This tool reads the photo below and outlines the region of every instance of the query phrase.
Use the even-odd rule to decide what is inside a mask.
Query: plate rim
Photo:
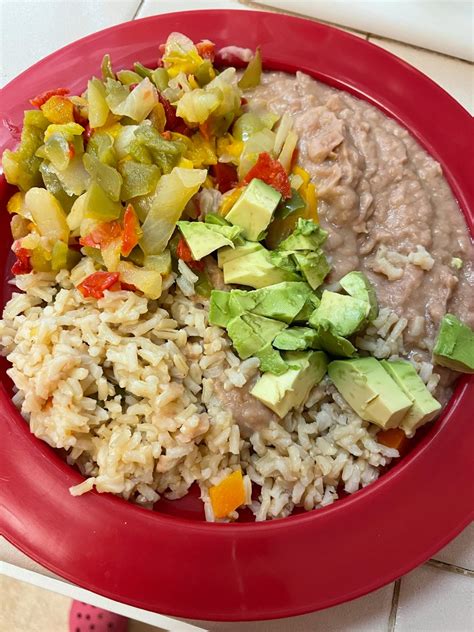
[[[2,90],[2,94],[16,89],[16,85],[27,79],[31,73],[35,73],[45,65],[49,64],[62,54],[70,50],[76,49],[79,45],[83,45],[107,36],[111,32],[117,33],[121,31],[125,31],[136,25],[143,23],[163,22],[175,16],[185,19],[185,16],[200,14],[228,17],[229,15],[233,16],[238,13],[249,17],[262,16],[267,20],[272,16],[271,21],[287,23],[289,21],[302,22],[322,31],[328,31],[337,34],[336,39],[350,38],[368,47],[372,47],[395,60],[400,65],[419,75],[432,84],[452,101],[451,108],[454,104],[469,116],[467,112],[449,95],[442,89],[412,67],[388,52],[354,35],[314,21],[286,15],[256,11],[215,9],[209,10],[202,10],[171,13],[147,17],[113,26],[97,32],[75,41],[42,59],[8,83]],[[227,535],[222,534],[225,538],[243,536],[244,531],[253,531],[257,528],[259,532],[268,531],[268,536],[274,531],[289,528],[291,522],[291,529],[296,528],[300,525],[312,523],[322,515],[331,515],[357,503],[371,494],[379,493],[379,489],[391,483],[392,479],[410,467],[413,461],[419,459],[424,449],[433,439],[431,431],[421,443],[421,448],[397,465],[380,479],[367,488],[346,499],[341,500],[329,507],[317,511],[316,516],[311,512],[297,516],[256,525],[252,523],[237,525],[215,525],[204,523],[192,523],[192,528],[189,521],[156,515],[154,519],[159,521],[164,520],[174,524],[178,523],[182,527],[197,531],[212,533],[218,538],[216,529],[221,531],[225,530]],[[27,542],[18,537],[18,529],[13,528],[11,522],[0,517],[0,531],[12,542],[46,567],[60,575],[67,578],[76,583],[85,587],[90,587],[86,584],[82,584],[65,571],[46,561],[41,553]],[[236,613],[234,617],[217,612],[213,613],[213,620],[231,620],[238,621],[276,618],[295,615],[313,611],[315,609],[293,609],[286,606],[284,608],[275,610],[276,614],[267,611],[254,614],[242,612]],[[395,576],[381,584],[377,578],[372,585],[367,584],[363,590],[355,589],[353,593],[340,598],[336,597],[332,600],[326,600],[325,605],[320,605],[318,609],[329,607],[367,593],[391,581]],[[23,440],[30,441],[29,447],[36,450],[39,448],[44,457],[46,451],[51,449],[31,435],[25,423]],[[470,520],[472,514],[466,514],[465,519],[459,520],[452,528],[441,543],[441,547],[461,530]],[[464,380],[457,390],[459,399],[459,392],[463,391],[465,398],[474,401],[473,387],[474,383],[474,378]],[[170,615],[196,618],[203,614],[195,610],[177,613],[176,610],[167,610],[161,606],[159,611]],[[445,427],[452,416],[451,409],[456,407],[452,400],[449,411],[443,415],[441,422],[437,424],[437,431],[433,434],[438,435]],[[137,601],[130,601],[121,594],[118,599],[132,605],[137,605]],[[97,588],[92,589],[113,598],[118,596]],[[142,513],[145,510],[135,507],[127,507],[127,511]],[[0,414],[0,421],[5,424],[5,411],[3,405]],[[4,404],[5,395],[9,399],[2,387],[0,404]],[[414,566],[428,558],[424,553],[419,557],[423,558],[415,561]],[[105,498],[101,496],[100,503],[103,500],[124,503],[117,499]],[[451,179],[452,175],[449,170],[444,174],[449,175],[448,179],[453,189]],[[0,502],[5,498],[0,487]],[[463,205],[462,194],[460,203],[466,211],[465,200]],[[16,418],[22,419],[14,408]],[[88,497],[100,496],[95,492]],[[63,464],[69,471],[73,472],[67,465]],[[0,463],[0,475],[2,472],[2,467]],[[470,215],[465,218],[469,222]],[[387,108],[381,108],[387,113]],[[421,143],[426,149],[426,143]],[[429,149],[430,153],[436,153]],[[457,185],[454,189],[460,189]],[[368,98],[371,103],[375,102]],[[388,114],[393,117],[393,113]],[[399,117],[395,117],[399,122]],[[402,120],[402,125],[406,126]],[[412,130],[408,128],[412,135]],[[38,443],[43,444],[38,447]],[[461,190],[461,194],[465,191]]]

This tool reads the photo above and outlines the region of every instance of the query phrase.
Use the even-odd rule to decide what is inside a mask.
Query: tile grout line
[[[474,571],[460,566],[434,559],[429,559],[425,564],[441,570],[469,577],[474,577]]]
[[[398,608],[400,592],[401,584],[401,577],[394,582],[394,585],[392,599],[391,608],[388,621],[388,632],[394,632],[396,624],[396,620]]]
[[[239,0],[237,1],[245,7],[246,6],[268,12],[272,12],[280,14],[303,18],[320,23],[335,27],[341,29],[345,29],[350,33],[356,33],[362,36],[362,34],[366,40],[368,38],[369,34],[363,31],[329,22],[315,17],[304,14],[267,5],[263,5],[253,0]]]
[[[142,8],[145,1],[146,0],[140,0],[138,5],[132,17],[132,20],[135,20],[137,17]]]
[[[398,44],[424,52],[431,53],[437,56],[459,61],[474,67],[474,62],[452,55],[433,50],[384,36],[366,32],[347,26],[323,20],[319,18],[296,12],[282,9],[278,7],[273,7],[270,5],[263,5],[254,0],[238,0],[239,4],[270,12],[274,12],[287,15],[304,18],[346,30],[363,35],[365,40],[371,42],[371,38],[379,39],[388,42],[392,42]]]

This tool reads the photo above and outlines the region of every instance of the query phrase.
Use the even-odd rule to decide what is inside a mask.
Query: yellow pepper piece
[[[209,489],[209,494],[215,518],[224,518],[240,506],[245,503],[245,489],[241,470],[237,470],[228,476],[219,483]]]
[[[195,168],[201,168],[207,166],[212,165],[217,163],[217,157],[214,148],[214,143],[209,140],[205,139],[201,133],[198,132],[192,136],[191,141],[184,155],[184,157],[192,161]]]
[[[207,176],[202,186],[203,188],[207,188],[211,189],[214,188],[214,184],[210,176]]]
[[[224,218],[236,202],[244,189],[241,186],[232,190],[229,194],[225,194],[222,201],[219,211],[220,215],[222,215]]]
[[[197,89],[200,87],[196,80],[196,79],[193,74],[190,74],[188,77],[188,82],[192,89]]]
[[[163,64],[167,71],[170,78],[173,78],[182,72],[187,75],[195,73],[204,60],[194,49],[185,54],[174,51],[163,57]]]
[[[70,122],[65,124],[53,124],[49,125],[45,131],[44,138],[45,143],[54,133],[78,136],[82,135],[84,131],[84,127],[74,122]]]
[[[184,157],[182,157],[179,162],[177,166],[183,168],[192,169],[194,166],[192,161]]]
[[[12,214],[24,215],[26,210],[25,203],[25,192],[17,192],[8,200],[7,207],[7,211]]]
[[[105,132],[111,136],[114,140],[116,138],[123,128],[121,124],[117,122],[118,117],[114,115],[109,115],[105,125],[100,129],[101,132]]]
[[[304,215],[306,219],[311,219],[317,223],[319,221],[317,209],[317,198],[315,186],[313,183],[309,182],[306,186],[306,190],[304,191],[303,196],[306,202],[306,207]]]
[[[229,132],[223,136],[217,139],[217,149],[216,153],[219,158],[224,155],[231,158],[232,163],[238,166],[240,157],[244,146],[243,142],[235,139]]]
[[[72,102],[66,97],[58,95],[54,95],[47,100],[41,107],[41,109],[44,115],[51,123],[58,124],[62,124],[74,122],[74,113],[73,115],[74,106]]]

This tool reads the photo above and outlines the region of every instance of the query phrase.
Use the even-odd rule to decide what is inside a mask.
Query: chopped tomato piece
[[[115,291],[120,289],[119,276],[119,272],[109,272],[99,271],[90,275],[80,283],[77,287],[81,293],[85,298],[90,297],[98,299],[102,298],[104,295],[104,291],[109,289]]]
[[[102,223],[95,227],[88,235],[81,237],[79,241],[82,246],[87,246],[97,248],[102,248],[108,246],[113,241],[122,236],[122,229],[118,221],[111,221]]]
[[[216,180],[217,187],[222,194],[237,186],[238,182],[238,176],[236,167],[229,163],[222,163],[218,162],[210,167],[211,174]]]
[[[396,428],[390,428],[390,429],[379,431],[376,437],[377,442],[387,447],[397,449],[401,455],[405,452],[409,441],[406,436],[403,430]]]
[[[138,243],[141,233],[140,224],[138,218],[132,205],[129,204],[125,212],[123,220],[123,225],[122,242],[121,253],[124,257],[128,256],[133,249]]]
[[[11,269],[12,275],[17,275],[26,274],[32,271],[32,267],[30,261],[30,251],[24,248],[22,248],[19,242],[15,242],[12,249],[16,256],[16,260]]]
[[[158,98],[164,109],[165,113],[166,122],[165,129],[170,131],[174,131],[178,133],[185,135],[189,135],[191,132],[186,124],[184,120],[176,115],[176,108],[160,93],[158,93]]]
[[[287,174],[284,168],[279,161],[274,159],[266,151],[259,154],[257,162],[250,170],[244,178],[243,183],[248,184],[252,179],[257,178],[279,191],[284,198],[291,198],[291,185]]]
[[[209,127],[209,122],[208,120],[198,126],[201,134],[206,141],[209,141],[211,137],[210,126]]]
[[[215,52],[215,45],[212,41],[205,39],[195,45],[199,54],[203,59],[207,59],[214,62]]]
[[[183,261],[192,269],[198,271],[204,270],[205,265],[203,261],[197,261],[193,259],[191,251],[187,243],[184,238],[180,238],[177,247],[176,252],[176,256]]]
[[[63,96],[69,93],[71,91],[67,88],[59,88],[47,91],[46,91],[38,95],[29,101],[32,105],[38,108],[45,104],[51,97],[56,95]]]
[[[137,291],[137,289],[134,285],[126,283],[122,281],[120,281],[120,285],[122,290],[133,291]]]
[[[209,489],[209,494],[215,518],[225,518],[233,511],[245,503],[245,490],[242,473],[239,469],[228,476],[219,483]]]
[[[161,136],[166,140],[171,140],[172,138],[171,132],[168,130],[161,132]]]

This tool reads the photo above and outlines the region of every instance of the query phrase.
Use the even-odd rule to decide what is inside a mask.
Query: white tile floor
[[[279,632],[287,631],[362,632],[435,632],[442,629],[451,632],[469,632],[474,629],[473,608],[474,566],[474,525],[471,525],[455,540],[434,557],[442,563],[435,565],[425,565],[409,574],[398,582],[352,602],[314,614],[273,622],[264,622],[253,624],[195,624],[214,631]],[[199,8],[244,8],[236,0],[0,0],[0,84],[5,84],[36,61],[59,47],[97,30],[128,20],[171,11]],[[472,113],[474,109],[474,73],[472,64],[399,43],[371,36],[370,41],[387,49],[406,60],[437,82]],[[43,570],[0,538],[0,573],[2,560],[21,567],[33,569],[40,582]],[[369,34],[358,34],[369,39]]]

